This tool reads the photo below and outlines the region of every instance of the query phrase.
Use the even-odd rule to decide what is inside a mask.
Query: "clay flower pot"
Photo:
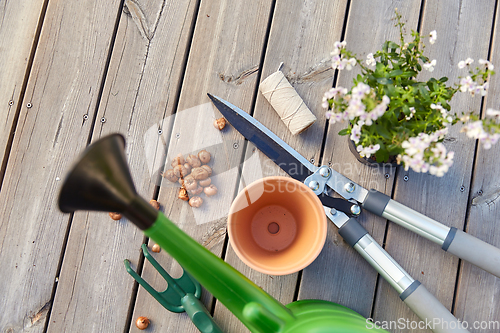
[[[229,212],[228,225],[229,240],[238,257],[246,264],[257,271],[272,275],[282,275],[294,273],[304,268],[314,261],[321,251],[326,239],[327,231],[327,222],[323,207],[319,199],[305,184],[290,178],[277,176],[264,178],[249,185],[236,197]]]

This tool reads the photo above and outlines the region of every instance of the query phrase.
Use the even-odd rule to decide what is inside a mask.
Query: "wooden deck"
[[[194,149],[206,144],[206,133],[215,129],[204,117],[171,117],[209,102],[206,92],[217,95],[248,111],[316,165],[328,164],[366,187],[376,188],[401,202],[449,226],[456,227],[500,248],[500,163],[500,145],[484,150],[454,127],[446,145],[456,152],[453,168],[442,178],[399,170],[378,171],[359,164],[349,152],[344,137],[337,136],[340,126],[327,126],[320,98],[332,84],[349,86],[356,71],[334,74],[328,61],[334,40],[346,40],[349,48],[361,56],[379,49],[386,38],[397,40],[399,34],[392,20],[395,7],[406,18],[408,28],[427,33],[437,29],[438,42],[426,48],[427,56],[438,61],[433,76],[458,78],[457,63],[467,57],[489,59],[500,67],[500,8],[495,0],[412,0],[402,1],[366,0],[277,0],[232,1],[228,0],[78,0],[0,0],[0,332],[137,332],[134,322],[139,315],[148,316],[152,323],[146,332],[198,332],[185,314],[171,314],[135,283],[124,269],[123,259],[127,258],[155,288],[165,288],[163,280],[141,256],[140,246],[147,239],[131,223],[111,221],[108,214],[89,212],[62,214],[55,203],[66,171],[87,144],[109,133],[120,132],[127,138],[127,155],[138,192],[148,199],[157,198],[163,211],[180,227],[285,304],[297,299],[315,298],[337,302],[378,321],[418,320],[390,287],[339,235],[331,222],[324,250],[313,264],[300,273],[280,277],[261,274],[245,266],[227,243],[225,216],[198,224],[191,208],[176,198],[177,190],[151,176],[150,171],[165,159],[165,150]],[[500,321],[500,279],[442,251],[438,246],[404,229],[366,212],[359,219],[372,236],[415,278],[421,281],[456,317],[469,323]],[[258,83],[277,69],[280,62],[284,62],[283,71],[318,119],[313,127],[293,138],[258,90]],[[229,126],[214,149],[219,171],[234,169],[245,157],[258,156],[263,170],[242,164],[246,179],[284,173],[242,141],[242,136]],[[451,105],[457,112],[500,107],[500,75],[496,75],[486,100],[457,95]],[[225,332],[247,332],[229,311],[205,292],[202,299]],[[231,199],[239,187],[238,177],[221,177],[219,185]],[[178,274],[179,268],[164,251],[154,256],[170,272]],[[154,134],[159,147],[151,149],[143,143]],[[499,330],[471,328],[471,332],[495,332]],[[391,329],[395,333],[409,330]]]

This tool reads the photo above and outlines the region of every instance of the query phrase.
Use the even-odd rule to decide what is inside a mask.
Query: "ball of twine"
[[[281,119],[293,135],[299,134],[312,125],[316,120],[315,115],[311,112],[297,92],[291,85],[282,72],[279,70],[272,74],[262,81],[259,87],[261,92],[281,118]]]

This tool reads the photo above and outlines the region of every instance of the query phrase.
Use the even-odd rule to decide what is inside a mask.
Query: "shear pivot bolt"
[[[360,209],[359,205],[352,205],[350,209],[352,214],[357,215],[359,215],[361,212],[361,207]]]
[[[319,182],[314,180],[313,180],[309,182],[308,186],[311,190],[315,191],[319,189]]]
[[[330,213],[334,216],[337,214],[337,210],[335,208],[331,208]]]
[[[330,176],[330,169],[326,167],[322,167],[321,169],[320,167],[319,173],[322,177],[326,178]]]
[[[346,184],[344,188],[346,192],[351,193],[355,190],[355,185],[353,183],[350,183]]]

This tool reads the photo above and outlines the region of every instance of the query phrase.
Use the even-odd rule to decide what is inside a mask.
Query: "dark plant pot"
[[[382,168],[389,167],[398,167],[399,165],[396,161],[396,157],[392,156],[390,161],[386,162],[376,162],[376,160],[371,158],[361,157],[359,153],[356,149],[356,147],[355,142],[348,138],[348,143],[349,149],[359,162],[370,167]],[[372,157],[374,157],[373,154]]]

